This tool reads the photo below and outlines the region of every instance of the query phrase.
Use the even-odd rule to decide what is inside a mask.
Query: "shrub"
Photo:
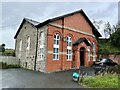
[[[7,68],[7,63],[1,62],[0,62],[0,69],[2,69],[3,67],[3,69]]]
[[[20,68],[20,65],[18,64],[9,64],[2,62],[0,62],[0,69],[13,68]]]
[[[10,64],[6,67],[11,68],[20,68],[20,65],[14,64],[15,65],[11,64]]]
[[[103,76],[99,75],[98,75],[94,77],[90,77],[92,78],[85,77],[82,81],[82,83],[90,87],[99,88],[118,88],[118,81],[119,83],[118,79],[118,75],[116,74],[107,74]]]

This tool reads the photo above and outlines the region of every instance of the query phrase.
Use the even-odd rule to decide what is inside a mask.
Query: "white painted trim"
[[[59,54],[63,54],[66,55],[68,53],[66,52],[59,52]],[[48,54],[53,54],[53,51],[48,51]]]
[[[80,33],[94,37],[95,37],[95,36],[89,33],[81,31],[82,30],[79,30],[65,26],[64,27],[64,28],[69,30],[72,31]],[[57,24],[51,23],[48,24],[56,27],[61,28],[62,28],[62,26]]]

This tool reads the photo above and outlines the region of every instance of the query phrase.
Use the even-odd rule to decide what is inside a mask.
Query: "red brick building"
[[[88,66],[92,64],[94,60],[96,60],[97,57],[98,43],[96,39],[97,38],[101,36],[84,12],[83,10],[79,10],[62,16],[47,20],[43,22],[36,25],[35,25],[31,22],[35,22],[35,21],[27,19],[28,20],[24,19],[15,37],[16,41],[19,41],[17,38],[21,29],[25,23],[26,22],[30,23],[32,26],[32,27],[36,28],[35,37],[36,39],[31,42],[33,38],[34,37],[30,38],[30,42],[26,42],[29,43],[30,47],[32,47],[31,44],[32,43],[36,43],[35,46],[35,52],[36,53],[27,55],[27,60],[25,61],[21,60],[20,56],[19,58],[22,64],[23,61],[23,66],[24,68],[26,65],[26,68],[33,69],[44,72],[51,72],[63,70],[70,69],[72,68],[77,69],[81,66]],[[19,54],[19,49],[17,52],[17,45],[16,47],[16,54]],[[18,47],[20,47],[19,44],[21,42],[16,42],[18,43]],[[33,62],[33,64],[31,63],[30,65],[30,62]],[[29,59],[33,59],[34,60],[29,60]],[[32,48],[31,48],[30,49],[33,51]],[[27,63],[27,65],[24,64],[25,63]],[[28,41],[28,39],[25,40]]]

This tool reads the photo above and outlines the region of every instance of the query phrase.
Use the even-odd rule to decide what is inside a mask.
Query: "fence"
[[[0,56],[0,62],[6,62],[8,64],[19,64],[19,59],[15,57],[11,56]]]

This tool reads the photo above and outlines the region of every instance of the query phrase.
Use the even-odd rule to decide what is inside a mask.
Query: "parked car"
[[[94,61],[94,65],[99,65],[101,60],[103,59],[96,59],[98,60]]]
[[[119,65],[117,63],[110,59],[103,58],[100,62],[99,65],[102,66],[112,66]]]

